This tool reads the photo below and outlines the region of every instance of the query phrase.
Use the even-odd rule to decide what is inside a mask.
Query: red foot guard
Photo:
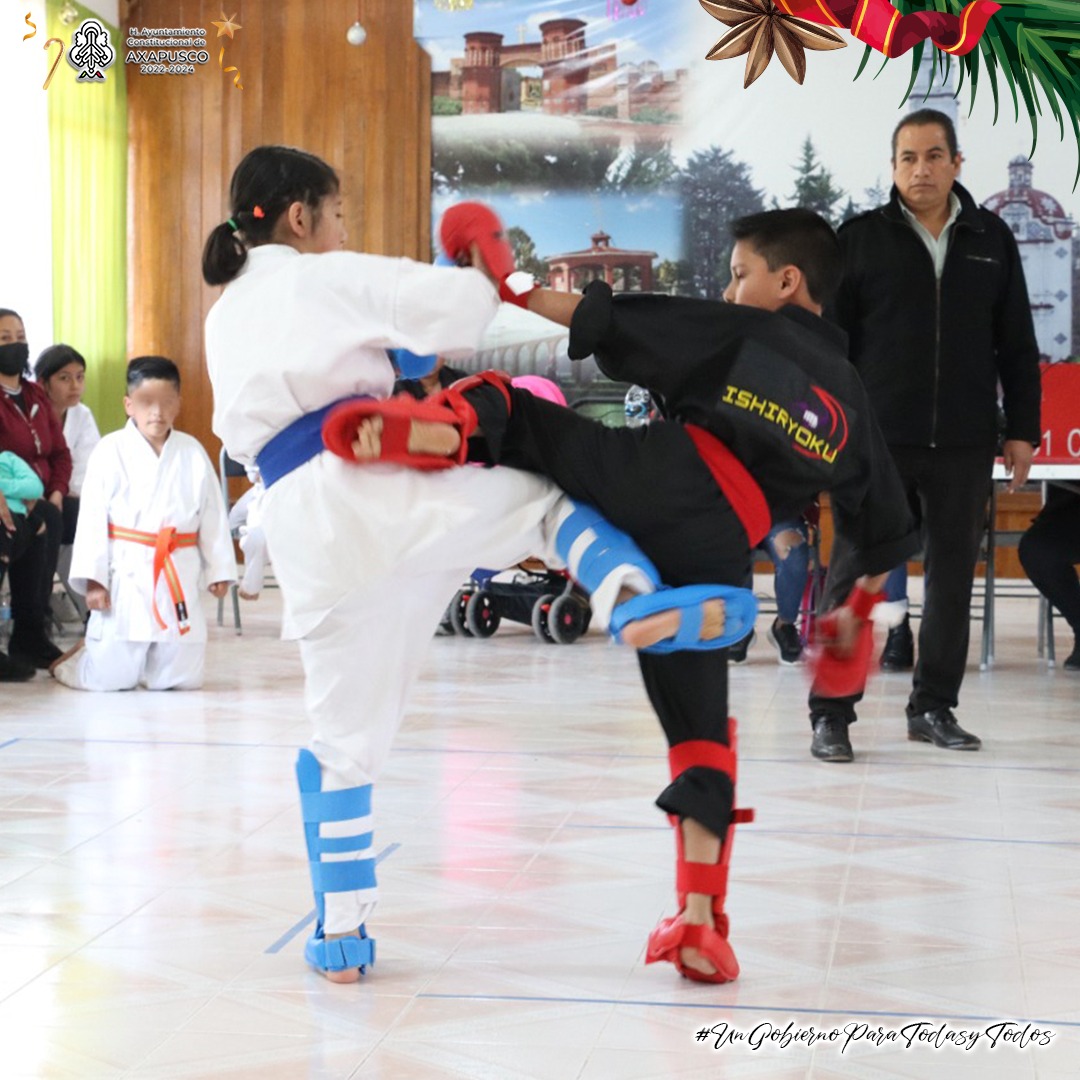
[[[676,846],[676,888],[679,912],[676,916],[664,919],[649,936],[645,962],[670,961],[685,978],[706,983],[723,983],[737,979],[741,969],[728,940],[729,922],[724,910],[728,879],[728,872],[735,826],[752,821],[755,813],[747,809],[732,809],[728,826],[721,840],[719,859],[712,864],[687,861],[685,854],[681,820],[673,815],[669,819],[675,830]],[[673,780],[690,768],[704,767],[727,775],[731,781],[733,796],[737,777],[736,721],[729,718],[729,746],[703,740],[691,740],[672,746],[669,751],[670,772]],[[714,927],[687,923],[684,919],[689,892],[710,897]],[[683,948],[695,949],[716,970],[712,973],[706,973],[687,966],[679,954]]]
[[[715,929],[706,926],[686,924],[681,914],[663,920],[649,935],[645,964],[663,961],[671,962],[682,975],[691,980],[709,983],[723,983],[735,980],[740,972],[739,964],[727,939],[728,924],[726,916],[719,918]],[[695,948],[717,970],[711,975],[683,965],[679,951],[685,947]]]

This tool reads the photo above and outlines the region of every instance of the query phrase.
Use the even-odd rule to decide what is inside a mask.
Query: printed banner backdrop
[[[415,33],[433,59],[433,217],[462,197],[491,202],[510,229],[521,264],[554,287],[578,289],[598,275],[619,287],[717,297],[728,281],[726,224],[732,217],[774,206],[805,205],[824,213],[834,224],[885,201],[891,185],[890,140],[895,124],[911,109],[930,106],[954,116],[964,161],[960,182],[1010,223],[1021,246],[1041,351],[1051,364],[1075,357],[1080,348],[1077,305],[1078,140],[1066,108],[1060,129],[1044,94],[1034,119],[1021,90],[1017,107],[1000,70],[998,116],[984,60],[974,102],[961,60],[925,43],[891,60],[840,25],[830,31],[837,40],[803,50],[804,83],[797,83],[776,53],[763,68],[760,54],[708,61],[707,55],[732,29],[695,0],[473,0],[420,0]],[[477,363],[554,376],[575,394],[597,389],[595,368],[568,364],[560,328],[510,316],[500,319]],[[742,18],[744,30],[764,9],[764,0],[732,0],[707,6]],[[1006,3],[986,31],[987,43],[1005,36],[1017,5]],[[787,9],[807,8],[801,0],[788,0]]]

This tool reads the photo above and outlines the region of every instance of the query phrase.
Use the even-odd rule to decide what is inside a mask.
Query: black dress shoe
[[[48,669],[53,662],[63,655],[63,651],[53,644],[44,633],[20,636],[13,634],[9,643],[9,655],[11,659],[38,669]]]
[[[837,717],[819,716],[812,719],[813,733],[810,753],[819,760],[830,762],[849,762],[853,760],[853,752],[849,737],[847,721]]]
[[[1063,663],[1064,670],[1080,672],[1080,639],[1077,639],[1075,646],[1069,657],[1067,657]]]
[[[903,622],[897,626],[890,629],[880,659],[880,670],[887,672],[900,672],[912,670],[914,665],[914,642],[910,624],[909,616],[905,615]]]
[[[11,658],[0,650],[0,682],[13,682],[26,681],[33,678],[36,669],[34,665],[25,663],[15,658]]]
[[[945,708],[918,713],[908,713],[908,740],[929,742],[940,748],[956,750],[978,750],[981,746],[981,740],[976,736],[962,729],[950,709]]]

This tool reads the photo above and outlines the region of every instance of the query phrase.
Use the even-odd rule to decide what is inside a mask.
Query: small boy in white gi
[[[134,358],[128,365],[125,410],[129,420],[125,428],[104,437],[91,456],[82,490],[82,503],[74,545],[70,584],[85,597],[91,614],[85,639],[50,668],[57,680],[71,688],[104,691],[131,689],[141,685],[153,690],[196,689],[202,685],[207,629],[198,594],[200,579],[210,581],[209,592],[220,599],[237,576],[234,555],[220,488],[210,461],[201,445],[192,437],[172,428],[181,406],[179,373],[174,362],[159,356]]]

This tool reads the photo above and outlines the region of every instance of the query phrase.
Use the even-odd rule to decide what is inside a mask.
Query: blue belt
[[[353,395],[336,400],[313,412],[304,414],[273,437],[257,455],[256,464],[266,488],[318,455],[325,449],[321,433],[323,422],[330,411],[345,402],[370,399],[371,395]]]

